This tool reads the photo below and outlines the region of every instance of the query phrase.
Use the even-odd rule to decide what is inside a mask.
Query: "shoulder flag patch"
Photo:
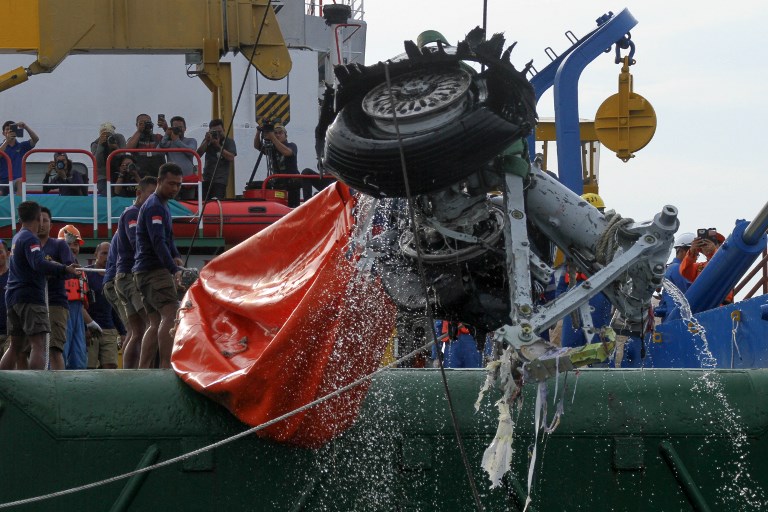
[[[128,222],[128,228],[136,228],[137,224],[137,219],[136,221],[135,219]],[[154,221],[154,218],[153,219]]]
[[[151,219],[152,224],[158,224],[162,225],[162,216],[152,216]]]
[[[40,249],[41,249],[39,244],[33,244],[30,246],[30,250],[31,252],[40,251]]]

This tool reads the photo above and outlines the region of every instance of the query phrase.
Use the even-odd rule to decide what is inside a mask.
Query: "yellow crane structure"
[[[242,53],[262,75],[269,79],[278,80],[287,76],[291,69],[291,59],[274,12],[268,0],[0,0],[0,12],[4,13],[0,26],[0,54],[30,53],[38,56],[28,67],[20,67],[0,75],[0,92],[24,82],[32,75],[51,72],[70,54],[185,54],[196,67],[195,73],[212,93],[212,118],[221,118],[228,127],[233,115],[231,65],[220,60],[229,51]]]

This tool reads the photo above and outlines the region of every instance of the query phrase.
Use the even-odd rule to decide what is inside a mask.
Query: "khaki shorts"
[[[69,311],[68,307],[54,306],[49,306],[50,328],[50,348],[54,348],[63,352],[67,334],[67,327],[69,315]]]
[[[137,286],[142,295],[144,306],[148,314],[154,312],[158,312],[165,306],[172,304],[178,306],[178,299],[177,292],[173,277],[167,269],[156,269],[146,272],[139,272],[134,274],[134,278]]]
[[[128,317],[135,315],[144,309],[143,298],[134,278],[134,274],[119,273],[116,277],[115,282],[115,290],[125,312]]]
[[[103,329],[103,333],[92,332],[90,336],[90,342],[87,342],[88,348],[88,369],[94,369],[111,364],[117,366],[118,358],[118,344],[119,334],[116,329]]]
[[[9,336],[18,337],[22,337],[50,332],[50,325],[48,313],[48,309],[43,305],[24,303],[19,303],[12,306],[7,312],[7,328]]]
[[[116,288],[115,279],[104,284],[102,293],[110,305],[117,313],[124,325],[128,326],[128,316],[122,303],[118,296]]]

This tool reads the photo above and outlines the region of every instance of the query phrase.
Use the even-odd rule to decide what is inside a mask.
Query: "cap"
[[[694,233],[686,232],[678,235],[675,239],[673,248],[682,247],[690,247],[695,237]]]
[[[115,134],[116,130],[115,126],[110,122],[105,122],[100,125],[99,130],[100,133],[105,131],[110,133],[111,134]]]
[[[276,121],[273,125],[275,130],[285,130],[285,128],[284,124],[280,121]]]
[[[581,196],[583,199],[596,208],[605,208],[605,204],[601,197],[598,194],[589,192],[591,193],[586,193]]]
[[[67,225],[60,229],[58,234],[58,238],[65,240],[69,244],[78,241],[80,246],[84,244],[83,240],[78,229],[72,225]]]

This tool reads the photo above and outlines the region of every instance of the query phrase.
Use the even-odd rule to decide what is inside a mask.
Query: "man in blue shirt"
[[[11,340],[10,348],[0,361],[0,369],[15,369],[16,361],[22,354],[25,336],[31,348],[29,363],[29,369],[45,369],[45,334],[51,332],[45,295],[47,275],[62,276],[66,274],[77,275],[76,264],[66,265],[47,261],[43,256],[37,234],[39,230],[41,209],[38,203],[31,201],[24,201],[17,208],[22,227],[12,240],[8,282],[6,290],[7,330]]]
[[[49,315],[51,331],[50,336],[49,351],[50,369],[65,370],[64,350],[67,338],[67,328],[69,320],[69,303],[65,285],[66,279],[62,278],[50,277],[48,281],[48,297]],[[43,254],[46,260],[68,265],[75,263],[74,255],[65,241],[50,237],[50,233],[52,217],[51,212],[47,207],[41,207],[39,238]]]
[[[0,358],[7,348],[10,342],[7,338],[7,311],[5,301],[5,294],[8,278],[8,248],[7,244],[4,240],[0,240]]]
[[[133,267],[135,263],[136,233],[140,207],[154,194],[157,186],[157,178],[150,176],[146,176],[140,180],[136,193],[136,199],[133,205],[126,209],[119,219],[117,233],[117,241],[115,289],[127,318],[130,335],[126,340],[123,355],[123,367],[127,369],[138,368],[141,352],[142,338],[146,331],[149,320],[143,302],[142,296],[133,277]]]
[[[182,275],[180,254],[175,245],[172,229],[172,221],[167,201],[176,197],[180,189],[183,173],[180,167],[174,163],[167,163],[160,166],[157,189],[140,208],[137,221],[135,262],[132,269],[137,286],[142,295],[143,303],[149,318],[149,327],[143,337],[139,368],[149,368],[159,350],[159,368],[169,368],[173,342],[173,338],[170,331],[174,324],[178,304],[177,289]]]
[[[3,137],[2,145],[0,143],[0,150],[6,153],[10,158],[12,166],[12,172],[14,189],[16,194],[19,194],[20,185],[22,173],[22,161],[25,154],[35,146],[39,139],[35,132],[24,122],[15,123],[12,121],[7,121],[2,125]],[[0,157],[0,185],[5,185],[9,183],[9,174],[6,160]],[[22,136],[24,129],[29,133],[30,141],[19,141],[18,137]],[[0,195],[9,195],[9,188],[4,186],[0,186]]]
[[[105,297],[103,292],[105,275],[98,272],[87,272],[87,278],[92,300],[88,304],[88,312],[92,319],[101,327],[101,331],[91,329],[86,335],[86,341],[88,348],[88,361],[87,368],[116,369],[118,360],[118,339],[120,335],[125,333],[124,327],[117,314]],[[94,264],[86,268],[101,269],[106,270],[107,261],[110,248],[110,242],[102,242],[96,247]]]

